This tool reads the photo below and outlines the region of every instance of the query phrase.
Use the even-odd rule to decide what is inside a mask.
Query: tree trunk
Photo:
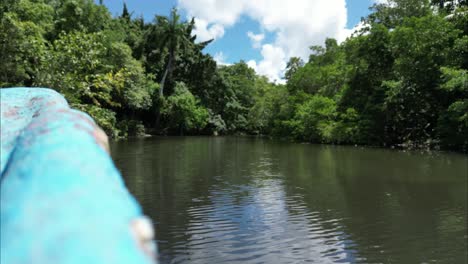
[[[172,50],[169,55],[169,59],[163,76],[162,81],[161,79],[159,94],[162,99],[164,96],[164,92],[163,94],[164,88],[164,84],[165,86],[166,79],[172,67],[173,60],[174,54],[174,53]]]

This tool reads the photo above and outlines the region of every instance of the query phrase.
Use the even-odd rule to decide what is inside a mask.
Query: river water
[[[467,198],[468,155],[438,152],[424,153],[357,147],[304,144],[240,137],[162,137],[115,142],[111,144],[112,154],[117,166],[121,171],[128,187],[142,205],[145,213],[154,219],[161,263],[467,263]]]

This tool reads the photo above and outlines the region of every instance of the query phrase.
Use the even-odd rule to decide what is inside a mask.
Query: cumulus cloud
[[[217,63],[219,65],[231,65],[231,64],[226,62],[226,57],[223,52],[217,52],[213,57],[213,58]]]
[[[178,2],[179,6],[183,8],[187,11],[189,16],[194,16],[200,18],[205,19],[211,23],[216,23],[228,26],[235,24],[239,18],[243,11],[245,2],[248,2],[244,0],[239,1],[235,0],[226,0],[222,1],[214,0],[179,0]]]
[[[252,42],[252,46],[257,49],[261,47],[262,42],[265,37],[265,35],[263,34],[254,34],[253,32],[249,31],[248,30],[247,35],[251,41]]]
[[[271,44],[264,44],[261,49],[261,54],[263,58],[259,63],[253,60],[248,60],[247,65],[255,70],[258,74],[263,75],[269,78],[269,80],[275,82],[280,83],[284,83],[284,79],[281,77],[286,66],[286,56],[282,48],[275,46]]]
[[[197,41],[206,41],[212,39],[216,39],[221,38],[224,34],[224,28],[222,25],[218,24],[213,24],[209,25],[209,24],[206,20],[198,18],[195,18],[195,28],[193,32],[197,37]]]
[[[247,16],[260,24],[261,30],[273,33],[275,37],[273,43],[262,43],[265,36],[261,34],[247,33],[254,46],[259,49],[262,55],[262,60],[249,63],[259,74],[264,74],[272,80],[278,80],[282,77],[287,60],[294,55],[307,60],[310,53],[309,46],[314,45],[322,45],[327,36],[341,40],[352,33],[346,29],[347,13],[345,0],[254,0],[225,0],[221,1],[215,0],[178,0],[179,7],[183,8],[190,16],[194,16],[201,20],[197,27],[200,32],[207,32],[215,26],[220,28],[212,32],[218,32],[216,37],[221,37],[224,33],[224,29],[232,26],[243,16]]]
[[[354,35],[361,30],[367,27],[368,28],[370,28],[370,24],[365,23],[361,21],[361,22],[351,29],[345,29],[342,31],[340,33],[336,38],[339,43],[340,41],[340,43],[344,41],[349,37],[353,36]]]

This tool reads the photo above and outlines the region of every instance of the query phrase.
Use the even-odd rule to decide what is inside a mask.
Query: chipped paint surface
[[[0,263],[151,263],[152,261],[147,252],[141,248],[141,239],[135,237],[135,232],[131,227],[135,220],[144,217],[140,207],[127,190],[121,177],[108,154],[107,137],[88,115],[78,111],[70,109],[65,99],[54,90],[39,88],[10,88],[0,90],[1,105],[0,202],[0,242]]]

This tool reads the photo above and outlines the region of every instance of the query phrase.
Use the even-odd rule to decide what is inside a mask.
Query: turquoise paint
[[[127,190],[119,173],[108,154],[99,143],[98,135],[99,129],[88,115],[78,111],[70,109],[65,99],[53,90],[41,88],[11,88],[0,89],[1,103],[1,178],[0,194],[1,246],[0,263],[90,263],[151,263],[150,259],[140,247],[130,227],[132,220],[142,216],[141,208]]]

